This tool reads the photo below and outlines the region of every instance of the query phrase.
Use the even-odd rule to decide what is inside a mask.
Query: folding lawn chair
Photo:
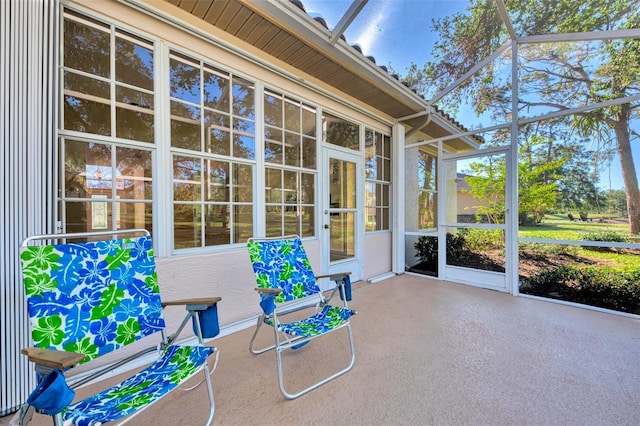
[[[217,348],[204,345],[203,339],[213,337],[219,333],[217,310],[218,297],[162,302],[160,298],[151,238],[147,230],[108,231],[95,233],[40,235],[27,238],[22,245],[20,256],[34,346],[22,350],[34,364],[41,381],[13,419],[13,424],[26,424],[31,420],[34,410],[53,416],[54,424],[96,425],[115,420],[128,421],[199,372],[203,372],[202,382],[206,382],[210,406],[207,424],[211,424],[215,409],[213,391],[207,359]],[[81,401],[72,403],[76,388],[104,374],[157,351],[157,359],[151,365],[120,383]],[[93,373],[76,380],[64,376],[64,371],[78,364],[94,360],[152,334],[157,334],[156,344],[122,360],[93,370]],[[174,334],[166,336],[163,306],[184,305],[187,311],[186,317]],[[178,336],[191,319],[197,340],[195,345],[175,345]],[[145,235],[138,237],[88,242],[48,244],[53,241],[104,238],[123,233]]]
[[[355,363],[355,353],[350,318],[356,312],[348,308],[347,301],[351,299],[351,285],[348,273],[315,277],[299,236],[287,236],[277,239],[249,239],[248,246],[250,257],[257,282],[257,290],[261,297],[260,305],[264,313],[258,318],[257,326],[250,342],[250,351],[256,355],[275,348],[279,382],[281,392],[287,399],[294,399],[328,382],[350,370]],[[351,362],[343,369],[296,393],[290,393],[285,390],[282,361],[282,351],[299,349],[313,339],[347,327],[351,352]],[[254,348],[254,341],[263,322],[274,327],[275,344],[259,349]],[[288,314],[308,308],[315,305],[315,313],[303,319],[286,323],[281,321]],[[325,297],[317,283],[319,278],[328,278],[336,283],[329,296]],[[332,306],[328,304],[338,290],[344,306]]]

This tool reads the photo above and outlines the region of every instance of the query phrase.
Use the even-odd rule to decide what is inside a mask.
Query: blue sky
[[[349,44],[359,44],[365,56],[374,56],[378,65],[390,65],[402,74],[412,61],[420,65],[429,60],[433,43],[438,36],[431,32],[431,18],[439,18],[464,9],[468,2],[457,0],[370,0],[344,35]],[[304,0],[303,3],[307,12],[312,16],[321,16],[326,20],[330,28],[334,27],[351,4],[353,0]]]
[[[431,59],[432,46],[439,36],[431,31],[432,18],[439,18],[459,12],[463,12],[468,4],[467,0],[370,0],[344,34],[349,44],[359,44],[365,56],[374,56],[378,65],[391,65],[399,74],[403,75],[412,62],[420,66]],[[302,0],[308,15],[323,17],[331,30],[335,26],[351,4],[353,0]],[[603,189],[623,189],[619,160],[617,156],[611,163],[610,173],[604,173],[599,186]],[[478,118],[472,113],[462,111],[456,118],[464,125],[471,128],[481,124],[487,126],[494,124],[484,118]],[[640,173],[640,141],[636,140],[632,143],[637,172]],[[637,118],[632,126],[638,129],[640,126]]]

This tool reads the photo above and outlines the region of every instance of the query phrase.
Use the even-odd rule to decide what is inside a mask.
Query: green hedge
[[[640,314],[640,269],[623,271],[608,267],[587,267],[564,266],[554,269],[547,269],[535,276],[521,279],[520,289],[522,293],[558,299],[625,312]]]

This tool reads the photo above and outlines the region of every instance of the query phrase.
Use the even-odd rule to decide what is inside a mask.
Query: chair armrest
[[[351,275],[351,272],[345,272],[343,273],[320,275],[315,276],[316,280],[325,278],[329,278],[332,281],[336,281],[347,276]]]
[[[279,288],[265,288],[256,287],[254,290],[261,293],[265,293],[277,295],[283,292],[283,289]]]
[[[85,355],[79,353],[32,347],[21,349],[22,354],[27,355],[30,362],[60,370],[63,370],[74,366],[85,358]]]
[[[184,299],[169,301],[162,301],[162,307],[173,306],[179,306],[186,305],[187,309],[199,310],[203,310],[210,306],[214,305],[222,300],[221,297],[207,297],[203,298]],[[202,306],[202,308],[199,307]]]

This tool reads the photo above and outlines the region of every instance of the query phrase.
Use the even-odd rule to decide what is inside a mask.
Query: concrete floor
[[[640,320],[626,317],[407,275],[402,275],[375,284],[357,283],[350,306],[359,312],[352,322],[356,348],[356,364],[349,373],[295,400],[286,400],[279,392],[274,354],[250,355],[248,345],[252,330],[245,330],[214,340],[220,352],[218,367],[213,376],[216,400],[214,424],[223,425],[634,425],[640,424]],[[337,370],[348,362],[347,335],[341,331],[318,339],[301,350],[284,354],[286,365],[299,372],[289,375],[292,391],[308,382],[321,370]],[[207,417],[208,405],[204,386],[190,392],[177,392],[131,421],[136,425],[201,425]],[[36,415],[32,425],[51,424],[47,417]],[[260,337],[265,341],[273,335],[266,328]]]

